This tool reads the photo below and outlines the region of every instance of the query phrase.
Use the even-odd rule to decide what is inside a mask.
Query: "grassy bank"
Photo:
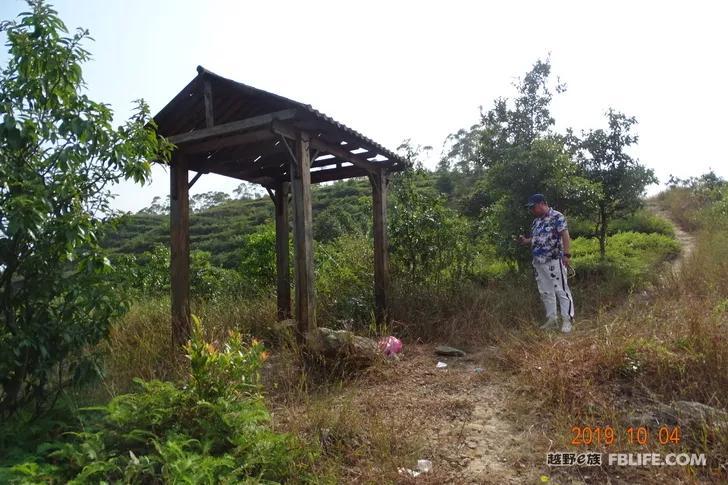
[[[541,432],[567,448],[572,438],[571,427],[576,426],[610,426],[621,430],[647,422],[657,431],[658,418],[670,420],[656,411],[677,401],[704,404],[719,412],[728,410],[728,344],[726,337],[728,326],[728,278],[728,231],[724,225],[711,224],[698,226],[694,251],[682,263],[678,272],[666,271],[639,291],[608,310],[603,308],[579,322],[578,330],[567,338],[532,332],[510,333],[500,340],[504,353],[505,369],[516,373],[530,397],[529,406],[537,405],[543,411],[544,423],[540,424]],[[670,470],[655,470],[655,476],[662,474],[683,480],[721,480],[727,472],[719,466],[728,460],[728,434],[717,422],[690,415],[687,426],[682,426],[682,441],[667,448],[654,445],[649,450],[663,453],[681,451],[705,453],[708,458],[708,468],[676,467]],[[663,198],[668,209],[676,205],[681,193],[673,193]],[[623,440],[606,451],[635,448]],[[708,215],[704,212],[692,220],[703,220]],[[683,200],[678,207],[688,206],[691,201]]]

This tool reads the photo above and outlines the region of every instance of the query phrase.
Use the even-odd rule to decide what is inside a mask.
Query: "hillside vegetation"
[[[319,325],[377,339],[394,334],[405,342],[402,356],[356,367],[347,359],[331,359],[296,339],[288,323],[275,321],[275,242],[271,202],[264,196],[231,201],[225,193],[200,194],[191,222],[191,285],[194,332],[184,348],[172,344],[170,329],[168,219],[159,200],[142,213],[113,218],[107,186],[126,178],[142,184],[151,174],[149,160],[169,160],[172,147],[156,133],[144,102],[123,126],[114,130],[110,108],[83,95],[84,30],[70,36],[55,11],[39,0],[15,20],[2,24],[11,57],[1,74],[0,97],[6,112],[0,124],[0,430],[0,481],[12,483],[393,483],[411,480],[402,469],[427,456],[436,467],[418,480],[422,483],[617,481],[725,481],[728,456],[728,348],[726,344],[728,233],[728,183],[714,174],[678,181],[646,206],[645,187],[657,181],[652,171],[629,154],[637,142],[635,118],[608,108],[604,128],[558,133],[549,104],[565,87],[552,79],[550,61],[540,60],[515,84],[512,96],[497,98],[476,124],[449,136],[437,170],[424,169],[421,158],[428,149],[406,141],[398,148],[412,167],[391,177],[387,213],[391,278],[390,321],[377,323],[373,314],[373,253],[370,188],[366,180],[349,180],[314,188],[316,312]],[[707,454],[706,467],[554,469],[544,465],[545,450],[587,450],[571,442],[572,427],[629,427],[667,422],[683,430],[668,450]],[[544,310],[533,280],[530,251],[514,242],[528,232],[533,215],[523,205],[537,191],[566,216],[572,237],[571,278],[577,314],[573,334],[540,330]],[[438,368],[433,346],[444,343],[463,347],[468,355]],[[623,441],[589,443],[589,450],[654,451],[651,447]],[[696,244],[687,253],[683,228]]]

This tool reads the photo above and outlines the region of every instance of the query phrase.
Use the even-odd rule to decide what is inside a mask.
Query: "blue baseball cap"
[[[537,204],[542,202],[546,202],[545,196],[541,193],[537,193],[530,196],[526,205],[526,207],[530,208]]]

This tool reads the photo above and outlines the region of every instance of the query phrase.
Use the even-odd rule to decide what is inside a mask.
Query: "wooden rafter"
[[[209,79],[204,79],[203,84],[203,92],[204,102],[205,116],[206,128],[210,128],[214,126],[214,116],[213,103],[212,88],[211,83]]]
[[[352,163],[371,172],[377,170],[379,167],[365,158],[353,153],[345,148],[331,144],[317,138],[311,138],[310,143],[311,148],[318,150],[321,153],[327,153],[343,159]],[[275,132],[289,139],[296,139],[296,129],[282,123],[274,122],[271,127]]]

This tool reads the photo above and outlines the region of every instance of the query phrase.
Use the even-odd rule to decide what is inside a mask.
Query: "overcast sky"
[[[573,127],[578,130],[603,126],[605,112],[610,106],[638,118],[639,146],[632,152],[665,182],[670,173],[685,177],[712,169],[728,177],[726,142],[728,103],[726,91],[728,31],[725,2],[518,1],[502,2],[293,1],[289,2],[239,1],[64,0],[52,2],[70,29],[83,25],[96,40],[87,46],[95,58],[84,69],[91,98],[112,104],[119,120],[129,115],[132,99],[145,98],[155,114],[196,75],[197,64],[224,76],[307,103],[394,150],[403,139],[434,147],[433,166],[447,135],[478,120],[479,106],[489,107],[495,97],[513,94],[511,83],[550,53],[554,73],[567,83],[567,92],[556,97],[553,107],[558,129]],[[116,209],[135,211],[149,204],[154,196],[168,193],[168,176],[162,168],[155,168],[151,185],[140,187],[127,184],[117,187]],[[207,174],[193,187],[193,193],[215,190],[232,191],[238,181]],[[14,17],[27,7],[19,0],[1,0],[0,11],[3,20]]]

